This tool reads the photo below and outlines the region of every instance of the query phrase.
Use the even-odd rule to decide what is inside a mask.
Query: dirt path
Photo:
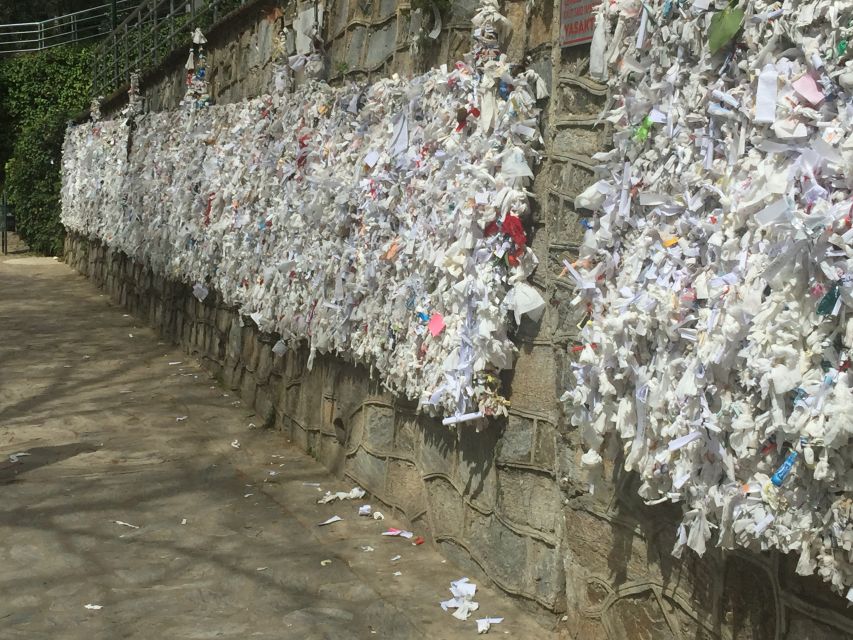
[[[427,546],[379,535],[396,522],[357,517],[358,501],[318,506],[319,489],[337,491],[352,488],[331,478],[316,462],[289,446],[281,434],[249,428],[254,417],[191,360],[113,304],[87,281],[54,259],[9,256],[0,260],[0,595],[0,636],[4,639],[233,639],[464,638],[477,636],[475,617],[504,616],[505,622],[492,628],[490,636],[543,640],[552,637],[506,596],[489,589],[478,588],[479,610],[465,623],[440,610],[439,601],[450,597],[448,585],[463,575]],[[338,514],[345,521],[321,528],[316,524]],[[10,454],[27,453],[12,463]]]

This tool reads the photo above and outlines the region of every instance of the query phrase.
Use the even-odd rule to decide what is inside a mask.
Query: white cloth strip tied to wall
[[[410,79],[395,77],[366,86],[335,88],[314,80],[290,93],[277,92],[251,101],[199,109],[149,114],[136,118],[129,157],[126,125],[112,121],[70,128],[64,147],[62,221],[69,230],[96,237],[168,277],[211,287],[253,319],[262,331],[277,332],[288,346],[307,340],[312,353],[339,353],[374,369],[389,389],[419,401],[424,410],[437,414],[506,414],[506,402],[499,394],[497,372],[513,365],[515,348],[507,334],[507,313],[522,310],[538,318],[545,301],[530,305],[527,279],[537,264],[520,221],[530,213],[527,190],[540,141],[536,100],[545,96],[544,83],[530,71],[514,77],[507,59],[496,52]]]
[[[638,492],[649,503],[680,502],[685,510],[674,553],[686,545],[702,555],[712,537],[723,548],[775,549],[799,554],[798,574],[817,573],[840,593],[853,584],[851,506],[853,475],[851,370],[853,283],[853,108],[853,69],[848,51],[853,2],[725,3],[621,0],[602,4],[592,46],[591,71],[608,81],[612,103],[606,119],[615,125],[614,149],[598,155],[600,180],[577,197],[576,206],[595,211],[576,263],[567,270],[578,286],[577,301],[590,317],[582,331],[583,350],[574,366],[576,384],[564,397],[573,424],[581,428],[588,450],[583,459],[594,485],[610,444],[619,445],[621,463],[643,480]]]

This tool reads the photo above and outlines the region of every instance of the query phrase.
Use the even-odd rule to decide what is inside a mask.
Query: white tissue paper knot
[[[615,440],[621,443],[626,468],[641,475],[640,495],[649,503],[680,502],[685,510],[674,553],[686,546],[701,554],[709,541],[723,546],[798,553],[798,573],[817,573],[841,594],[853,583],[853,475],[850,311],[853,299],[853,121],[845,36],[832,24],[849,24],[853,5],[811,1],[783,3],[778,10],[743,2],[726,10],[732,33],[722,33],[714,4],[698,3],[682,10],[669,0],[642,3],[620,0],[603,4],[597,18],[591,72],[608,83],[613,107],[602,117],[615,126],[613,149],[596,155],[599,180],[577,196],[576,206],[589,216],[578,260],[565,268],[578,290],[576,301],[587,314],[574,367],[575,384],[564,396],[571,423],[580,427],[586,445],[601,453]],[[592,469],[595,456],[587,451],[583,466]]]
[[[187,71],[185,110],[137,115],[131,139],[129,123],[115,120],[70,127],[63,148],[62,222],[70,231],[97,238],[163,276],[191,283],[199,300],[214,290],[264,331],[280,334],[276,352],[305,343],[310,350],[309,367],[317,353],[334,353],[371,367],[390,391],[418,401],[422,409],[434,415],[506,415],[507,402],[500,394],[499,371],[512,367],[516,349],[508,335],[509,315],[540,317],[545,307],[540,295],[525,282],[537,265],[521,221],[529,218],[528,188],[540,145],[538,98],[547,94],[540,78],[529,70],[514,77],[511,63],[494,45],[509,25],[489,0],[477,14],[474,52],[463,62],[408,79],[395,76],[364,86],[333,87],[311,79],[293,90],[286,47],[278,46],[274,93],[243,102],[210,106],[202,36]]]

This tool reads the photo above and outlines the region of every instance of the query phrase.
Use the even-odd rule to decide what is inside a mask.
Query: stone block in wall
[[[844,631],[835,626],[828,625],[821,619],[816,619],[803,612],[790,608],[787,613],[788,618],[785,626],[787,633],[783,636],[783,640],[839,640],[843,638],[850,639],[851,635],[849,631]]]
[[[468,577],[475,583],[482,583],[489,582],[491,578],[474,558],[468,549],[452,540],[445,539],[438,541],[437,545],[442,555],[451,563],[460,569],[462,574]]]
[[[363,408],[364,432],[363,443],[375,453],[390,453],[394,447],[394,411],[393,407],[374,404],[366,404]]]
[[[497,491],[497,483],[495,463],[500,433],[499,429],[490,427],[478,432],[463,425],[458,428],[457,465],[455,477],[459,488],[464,496],[474,505],[482,511],[491,511],[495,506]]]
[[[557,435],[556,428],[547,421],[541,419],[537,421],[536,432],[535,447],[533,457],[533,463],[536,467],[553,472],[556,468],[556,457]]]
[[[264,380],[259,376],[262,354],[265,349],[269,349],[272,345],[268,345],[265,337],[255,328],[252,332],[252,357],[245,362],[246,366],[252,371],[259,383]]]
[[[345,0],[336,0],[331,8],[329,20],[329,27],[330,25],[329,35],[334,36],[340,33],[346,26],[349,20],[349,16],[351,3]]]
[[[308,451],[308,431],[297,421],[292,420],[291,423],[292,428],[291,431],[291,437],[294,444],[303,451]]]
[[[318,433],[318,447],[315,453],[317,460],[323,464],[326,468],[332,470],[335,474],[341,468],[345,459],[345,452],[341,444],[335,436],[322,433]]]
[[[562,519],[561,496],[555,480],[548,475],[525,469],[502,467],[497,474],[498,508],[503,517],[516,524],[533,528],[550,536],[556,536]]]
[[[344,52],[344,62],[349,70],[361,68],[362,54],[367,37],[367,28],[359,26],[352,29],[347,36],[348,44]]]
[[[502,11],[506,18],[511,22],[512,29],[509,41],[504,43],[503,49],[510,61],[514,63],[520,63],[523,59],[525,54],[527,35],[527,1],[522,2],[505,2]]]
[[[255,375],[256,379],[261,383],[267,382],[272,370],[273,361],[272,344],[265,341],[258,344],[257,355],[257,361]]]
[[[278,26],[275,22],[268,20],[262,20],[257,24],[256,38],[257,62],[258,66],[264,66],[271,60],[274,44],[277,37],[277,30]]]
[[[388,497],[384,499],[400,509],[410,518],[423,512],[426,507],[423,480],[417,469],[412,463],[389,458],[387,465],[386,483],[384,495]]]
[[[548,47],[550,55],[550,49],[552,29],[552,25],[554,17],[554,0],[534,0],[529,11],[529,20],[528,27],[526,31],[526,50],[528,51],[544,45]]]
[[[243,369],[241,363],[227,360],[226,361],[223,366],[222,375],[222,382],[228,389],[235,390],[239,389],[242,381],[242,373]]]
[[[208,339],[208,326],[197,320],[194,324],[195,332],[193,345],[194,353],[201,355],[206,352],[206,346]]]
[[[454,486],[446,479],[436,476],[424,480],[425,493],[431,520],[431,527],[436,538],[447,537],[462,540],[463,526],[464,510],[462,498]]]
[[[249,324],[245,324],[240,329],[240,347],[239,356],[244,365],[245,366],[251,362],[254,354],[254,347],[255,343],[254,336],[254,328]]]
[[[345,464],[345,473],[353,479],[361,486],[372,494],[380,498],[384,495],[386,466],[385,459],[373,455],[364,449],[360,447],[356,452],[348,457]]]
[[[584,190],[587,186],[595,181],[595,175],[592,168],[575,161],[567,161],[562,166],[557,177],[559,187],[561,192],[566,194],[573,198]]]
[[[312,371],[303,373],[302,382],[299,386],[299,400],[297,405],[296,418],[307,428],[318,428],[320,424],[320,419],[322,414],[323,390],[323,380],[322,375],[319,369],[315,367]]]
[[[190,325],[186,318],[184,311],[176,305],[173,309],[175,326],[174,334],[178,342],[185,346],[190,344]]]
[[[349,424],[346,425],[347,431],[347,448],[348,452],[354,452],[362,443],[364,439],[365,427],[365,417],[364,410],[365,406],[363,403],[350,417]]]
[[[528,559],[527,538],[513,531],[493,516],[482,514],[466,505],[465,539],[472,554],[488,574],[500,584],[513,590],[522,590],[524,577],[518,569],[527,565]]]
[[[471,19],[479,8],[479,0],[454,0],[451,4],[451,12],[448,24],[469,24]]]
[[[552,151],[558,154],[563,153],[568,153],[590,157],[603,148],[610,134],[602,125],[597,127],[564,125],[559,127],[555,132],[550,147]]]
[[[510,411],[503,433],[497,448],[497,459],[501,462],[516,462],[527,463],[531,461],[536,430],[535,421],[531,418],[521,416]]]
[[[639,640],[679,640],[669,623],[667,617],[655,592],[651,588],[626,595],[618,599],[606,612],[603,619],[609,638],[628,638]]]
[[[377,19],[381,21],[396,13],[397,7],[399,0],[379,0],[379,5],[377,13]]]
[[[319,458],[320,445],[322,438],[322,434],[315,430],[308,428],[310,429],[306,429],[307,440],[306,453],[316,459]]]
[[[397,411],[395,418],[394,453],[397,456],[401,456],[411,460],[415,458],[416,433],[419,428],[417,416]]]
[[[559,611],[566,604],[562,601],[565,591],[565,576],[563,566],[563,555],[559,546],[550,545],[533,538],[528,538],[527,562],[524,568],[524,576],[525,592],[550,608]]]
[[[273,423],[275,414],[272,390],[269,384],[262,384],[257,386],[255,391],[254,406],[256,417],[254,421],[257,425],[265,427],[269,426]]]
[[[511,375],[512,384],[510,398],[512,405],[519,408],[541,412],[556,413],[558,409],[554,386],[554,365],[553,350],[551,346],[531,346],[521,351],[516,361],[514,370]]]
[[[419,434],[416,463],[424,476],[442,474],[448,477],[452,477],[455,465],[456,445],[456,433],[434,420],[425,419],[420,421],[421,428]]]
[[[379,28],[371,30],[368,37],[367,46],[367,50],[365,55],[364,66],[371,69],[375,68],[393,55],[395,46],[396,34],[396,23],[392,21]]]
[[[253,408],[257,390],[257,383],[252,372],[245,368],[245,365],[243,368],[243,373],[239,392],[243,405]]]
[[[606,103],[606,87],[595,82],[589,80],[568,75],[561,75],[553,97],[554,102],[553,117],[553,122],[558,125],[564,118],[597,120]]]
[[[300,398],[300,385],[284,378],[284,382],[281,388],[277,408],[280,413],[293,417],[297,415],[299,398]]]
[[[776,636],[778,604],[773,581],[766,568],[739,555],[735,555],[728,558],[725,571],[725,584],[723,592],[723,624],[730,631],[732,640],[774,640]]]

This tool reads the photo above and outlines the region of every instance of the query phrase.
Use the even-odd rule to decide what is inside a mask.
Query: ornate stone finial
[[[185,65],[186,73],[186,83],[187,91],[181,103],[184,108],[195,110],[208,107],[211,103],[207,77],[207,71],[206,54],[204,50],[204,45],[207,41],[201,30],[197,28],[193,34],[193,45],[190,49],[187,61]]]
[[[130,84],[128,92],[128,103],[124,113],[127,117],[135,117],[143,112],[143,100],[140,94],[139,85],[140,71],[135,71],[130,74]]]
[[[103,100],[103,96],[99,96],[91,100],[90,107],[90,117],[92,122],[95,123],[101,120],[101,104]]]

